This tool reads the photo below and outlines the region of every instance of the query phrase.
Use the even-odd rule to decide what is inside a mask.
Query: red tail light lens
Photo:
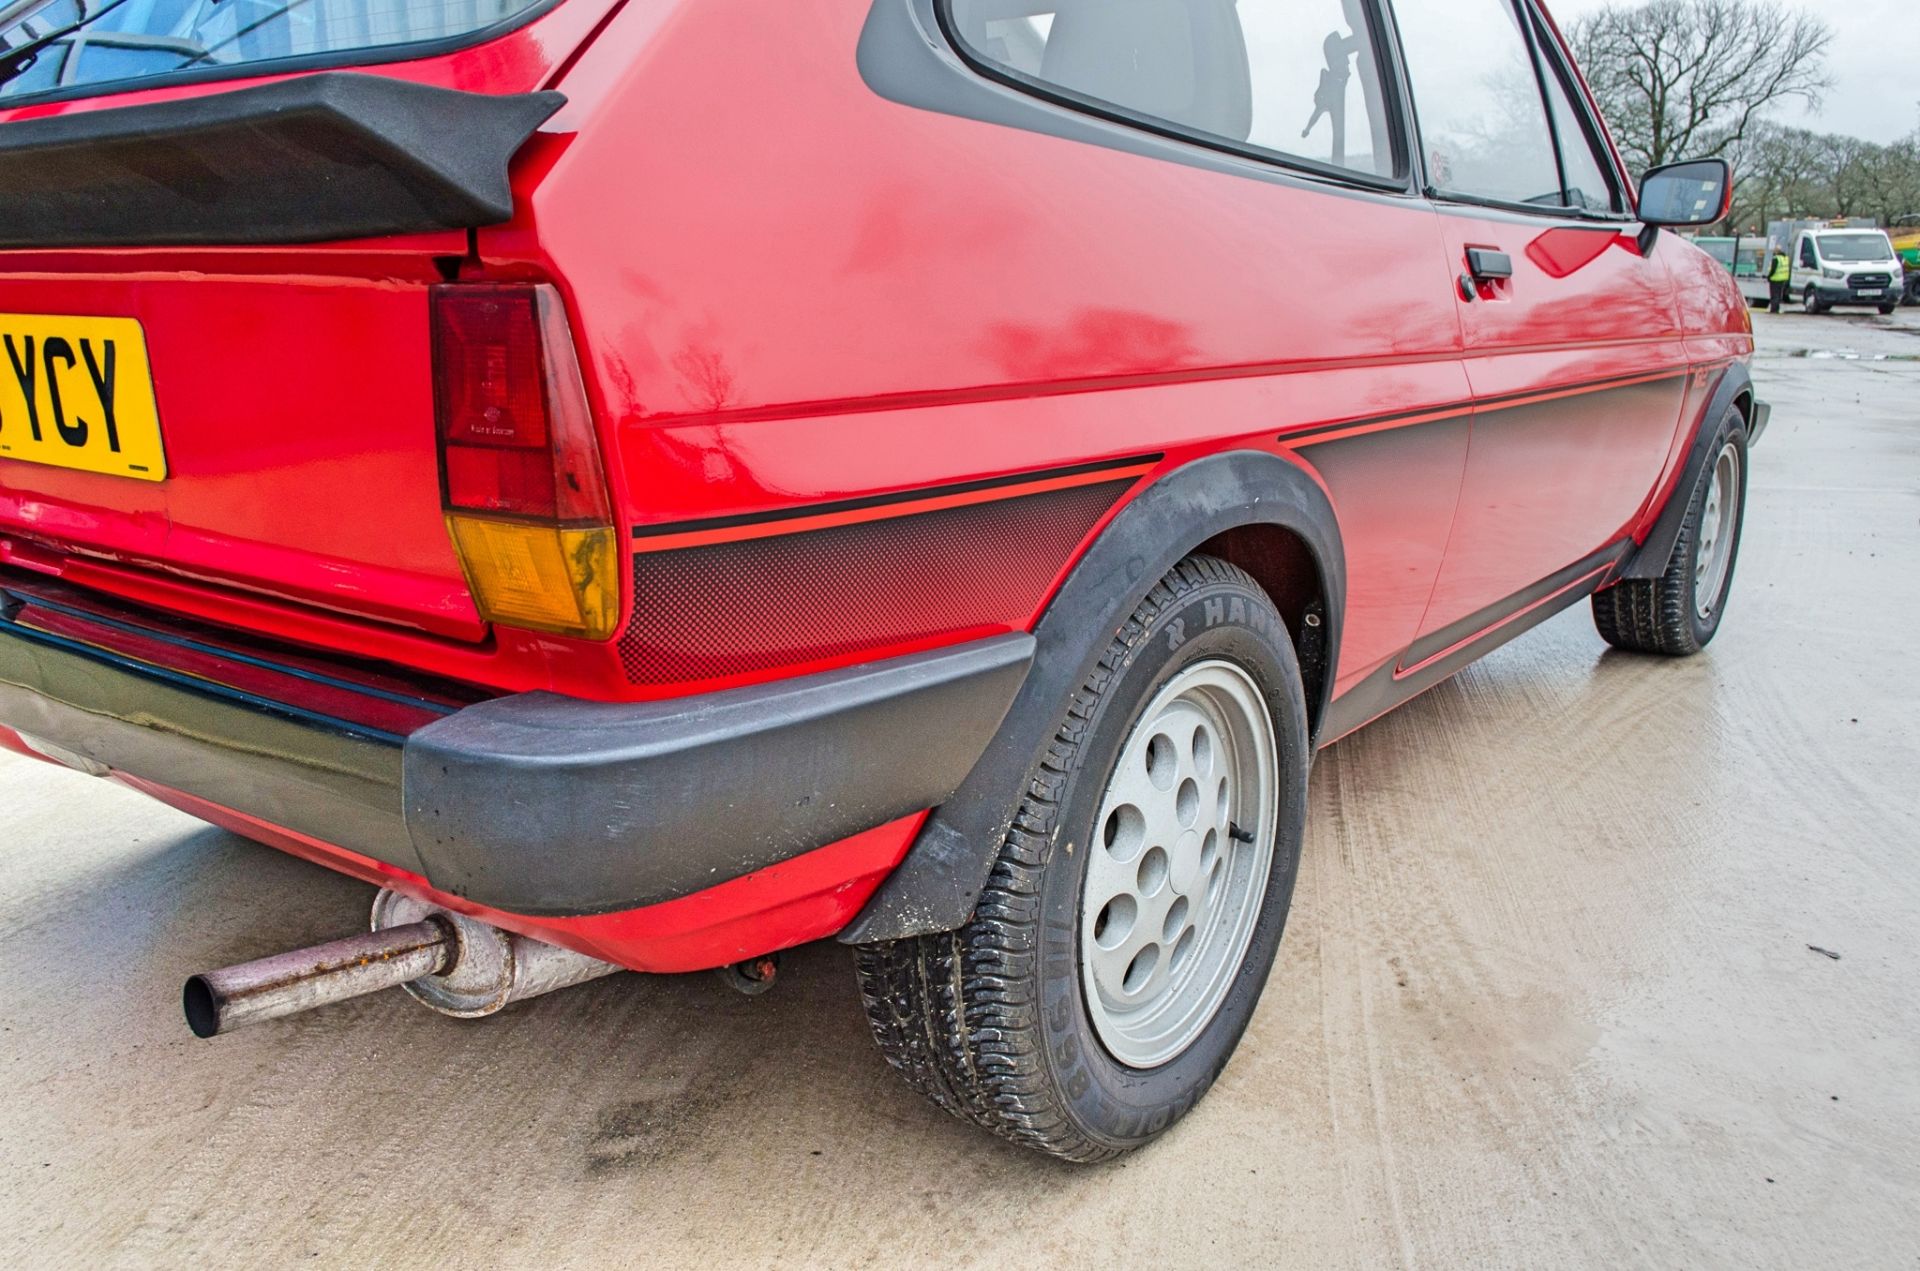
[[[618,625],[621,551],[576,356],[559,297],[549,286],[446,284],[432,291],[432,334],[435,404],[444,502],[449,531],[479,610],[489,621],[594,639],[608,639]]]
[[[443,493],[448,510],[496,514],[564,524],[609,523],[609,503],[571,340],[560,303],[550,287],[535,285],[468,286],[447,284],[433,289],[433,345],[436,412],[442,456]]]

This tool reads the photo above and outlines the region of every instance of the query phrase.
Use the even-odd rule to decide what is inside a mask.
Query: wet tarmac
[[[1762,315],[1759,379],[1776,416],[1757,458],[1745,547],[1725,632],[1705,657],[1671,664],[1609,653],[1580,607],[1322,756],[1296,907],[1275,975],[1245,1044],[1212,1096],[1159,1146],[1112,1168],[1069,1169],[999,1144],[928,1107],[900,1084],[869,1043],[843,949],[825,945],[793,954],[777,991],[749,1001],[708,978],[615,977],[469,1024],[435,1017],[395,993],[203,1043],[186,1034],[176,1001],[185,974],[358,929],[371,890],[80,776],[0,756],[0,1266],[455,1266],[1506,1266],[1907,1267],[1920,1263],[1920,681],[1912,655],[1920,608],[1920,328],[1912,310],[1901,320]]]

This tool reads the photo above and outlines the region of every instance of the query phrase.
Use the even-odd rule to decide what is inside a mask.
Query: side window
[[[1597,213],[1614,213],[1623,210],[1616,183],[1609,174],[1611,166],[1597,140],[1587,128],[1580,110],[1576,108],[1570,81],[1562,68],[1552,64],[1552,51],[1543,32],[1538,37],[1543,60],[1543,80],[1559,144],[1565,181],[1562,201],[1565,206]]]
[[[1801,240],[1800,256],[1802,266],[1809,268],[1818,268],[1820,264],[1816,251],[1814,240],[1810,236]]]
[[[1441,192],[1508,203],[1561,206],[1560,176],[1531,52],[1511,0],[1397,0],[1394,5],[1431,184]]]
[[[1348,0],[954,0],[945,0],[950,33],[972,57],[1039,89],[1060,91],[1193,134],[1198,138],[1371,176],[1390,177],[1398,172],[1386,99],[1366,11]]]

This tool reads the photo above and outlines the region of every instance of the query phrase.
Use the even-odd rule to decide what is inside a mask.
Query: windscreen
[[[1882,262],[1892,260],[1894,255],[1889,238],[1880,233],[1858,233],[1854,234],[1820,235],[1817,240],[1821,257],[1828,262]]]
[[[126,83],[169,74],[315,57],[351,60],[351,54],[472,34],[530,10],[545,0],[46,0],[38,2],[0,4],[0,37],[12,60],[33,43],[53,37],[16,75],[0,84],[0,98],[11,99],[64,90]]]

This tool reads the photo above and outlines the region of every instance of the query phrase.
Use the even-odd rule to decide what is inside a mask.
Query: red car
[[[1588,598],[1607,642],[1652,654],[1698,653],[1721,624],[1740,536],[1749,444],[1763,428],[1746,307],[1723,269],[1663,229],[1722,218],[1730,174],[1712,160],[1629,180],[1549,16],[1530,0],[105,0],[61,0],[0,27],[0,737],[384,889],[371,934],[190,981],[188,1018],[202,1034],[390,983],[461,1015],[605,972],[719,969],[760,988],[778,950],[833,936],[852,946],[875,1037],[910,1082],[958,1115],[1057,1156],[1095,1161],[1146,1143],[1194,1105],[1234,1051],[1274,959],[1296,874],[1312,755],[1558,611]]]

